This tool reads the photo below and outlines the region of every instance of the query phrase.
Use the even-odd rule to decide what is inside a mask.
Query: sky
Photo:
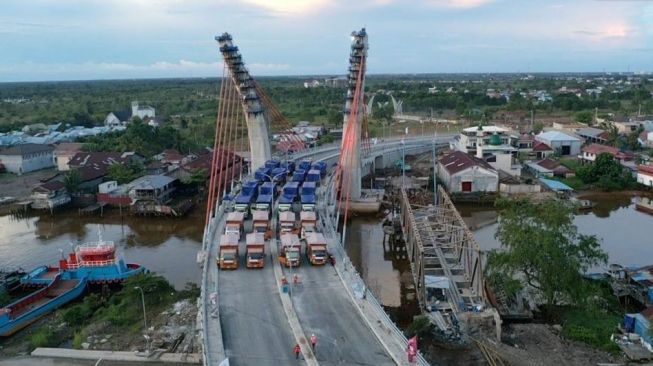
[[[653,1],[641,0],[258,0],[1,0],[0,5],[0,82],[17,81],[157,78],[166,77],[214,77],[222,75],[222,63],[214,36],[226,32],[231,34],[253,76],[284,75],[337,75],[346,73],[351,31],[366,27],[369,37],[368,73],[577,72],[623,71],[653,71]]]

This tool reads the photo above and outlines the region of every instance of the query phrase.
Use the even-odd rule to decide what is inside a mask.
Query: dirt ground
[[[504,361],[513,366],[549,366],[568,366],[595,365],[603,363],[620,363],[624,360],[602,351],[594,349],[584,344],[566,340],[560,337],[552,326],[541,324],[512,324],[504,327],[502,337],[504,342],[496,348]]]
[[[31,195],[31,190],[43,180],[52,177],[57,174],[56,169],[48,169],[27,173],[19,176],[11,173],[4,173],[0,174],[0,197],[13,197],[19,200],[27,197]]]

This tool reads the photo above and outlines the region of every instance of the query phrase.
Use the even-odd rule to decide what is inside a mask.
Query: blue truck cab
[[[315,211],[316,199],[316,183],[307,181],[302,185],[301,192],[301,211]]]
[[[299,169],[301,169],[307,171],[311,169],[311,160],[302,160],[299,165]]]
[[[261,182],[265,182],[270,180],[270,174],[272,170],[272,169],[264,167],[261,167],[255,171],[255,179]]]
[[[321,174],[319,170],[312,169],[308,171],[305,181],[308,182],[313,182],[317,185],[315,186],[319,185],[320,180],[321,178]]]
[[[278,168],[280,166],[281,162],[277,160],[267,160],[265,163],[265,168],[272,169]]]
[[[321,177],[324,177],[326,174],[327,170],[327,166],[326,162],[322,161],[318,161],[314,163],[313,162],[312,169],[317,170],[321,171],[320,172]]]
[[[287,177],[287,171],[285,168],[279,167],[280,168],[275,168],[271,171],[270,175],[276,184],[282,185],[285,184]]]
[[[264,182],[259,188],[258,196],[254,208],[256,210],[266,211],[270,212],[273,202],[276,195],[276,187],[275,183],[271,182]]]
[[[292,174],[295,170],[295,163],[292,161],[282,161],[280,166],[283,168],[285,168],[289,174]]]
[[[292,181],[295,182],[303,183],[305,179],[306,175],[306,171],[302,169],[299,169],[295,170],[292,177]]]
[[[244,183],[239,193],[235,199],[234,210],[240,212],[244,212],[247,217],[251,204],[255,202],[257,195],[259,182],[256,180],[251,180]]]
[[[278,208],[279,212],[287,211],[291,211],[293,202],[296,200],[298,194],[299,188],[299,182],[287,182],[284,186],[282,190],[281,196],[279,200]]]

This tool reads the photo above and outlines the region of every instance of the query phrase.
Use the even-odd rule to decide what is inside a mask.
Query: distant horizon
[[[427,76],[450,75],[456,76],[469,75],[531,75],[535,76],[540,75],[612,75],[653,76],[653,71],[564,71],[558,72],[552,71],[524,72],[517,71],[513,72],[428,72],[406,73],[367,73],[365,77],[402,76]],[[222,76],[177,76],[173,77],[154,77],[132,78],[108,78],[86,79],[63,79],[41,80],[28,80],[0,81],[0,85],[5,84],[36,83],[55,83],[78,82],[130,81],[167,80],[190,80],[213,79],[220,79]],[[269,75],[251,75],[255,78],[289,78],[304,79],[334,77],[348,75],[344,72],[340,74],[335,73],[313,74],[291,74]]]
[[[72,81],[212,77],[222,75],[221,59],[214,36],[228,31],[253,76],[341,75],[347,72],[351,32],[365,27],[369,38],[368,72],[372,75],[401,73],[548,73],[601,72],[608,70],[651,71],[653,63],[653,1],[549,0],[411,0],[234,0],[226,2],[211,0],[57,0],[3,0],[0,18],[0,48],[4,51],[0,63],[0,82]]]

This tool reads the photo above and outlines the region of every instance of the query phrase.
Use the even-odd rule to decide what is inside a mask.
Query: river
[[[201,246],[204,218],[203,208],[197,207],[183,218],[172,218],[121,216],[117,210],[107,211],[103,217],[96,216],[79,216],[76,210],[59,211],[53,215],[42,214],[19,218],[10,215],[0,216],[0,268],[16,268],[21,267],[26,270],[45,264],[55,264],[60,257],[60,248],[66,253],[70,251],[70,243],[78,244],[98,240],[98,232],[101,231],[103,239],[114,241],[118,249],[118,255],[122,255],[127,262],[138,263],[164,277],[178,289],[182,289],[188,282],[198,283],[200,276],[200,269],[196,262],[196,255]]]
[[[402,328],[408,325],[419,312],[409,261],[403,256],[384,251],[381,219],[357,217],[352,219],[348,227],[346,250],[352,261],[370,288],[396,323]],[[619,195],[597,195],[583,197],[596,203],[595,207],[576,216],[574,220],[581,234],[595,234],[599,238],[602,248],[610,255],[609,263],[637,266],[653,264],[653,246],[647,230],[653,225],[653,216],[635,210],[634,197]],[[487,250],[500,247],[495,237],[497,213],[492,206],[480,206],[460,203],[457,207],[466,222],[473,232],[481,248]]]
[[[635,197],[620,195],[614,195],[597,194],[582,197],[588,199],[597,205],[591,209],[581,213],[575,217],[574,222],[578,228],[578,233],[596,235],[600,242],[602,247],[609,255],[609,263],[616,263],[627,266],[641,266],[653,264],[653,245],[651,245],[650,228],[653,224],[653,216],[636,210],[634,203]],[[464,219],[470,227],[481,227],[474,230],[474,234],[482,250],[497,248],[501,245],[494,237],[497,226],[496,222],[497,212],[490,207],[482,207],[467,205],[457,205]],[[591,270],[601,270],[601,268],[595,268]]]

